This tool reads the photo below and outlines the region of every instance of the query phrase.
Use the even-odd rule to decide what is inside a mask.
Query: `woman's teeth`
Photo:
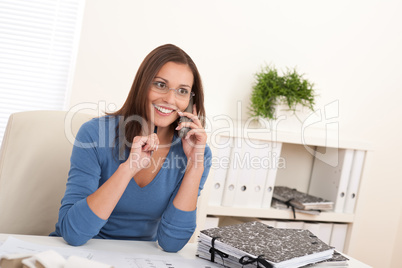
[[[167,109],[156,105],[153,106],[159,111],[165,114],[169,114],[173,112],[174,110]]]

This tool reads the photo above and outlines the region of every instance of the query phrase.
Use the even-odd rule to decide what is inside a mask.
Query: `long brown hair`
[[[121,119],[118,128],[116,131],[116,138],[124,134],[120,131],[124,131],[125,141],[131,144],[135,136],[141,135],[143,124],[137,120],[126,120],[132,117],[141,118],[148,121],[149,117],[147,113],[148,91],[154,78],[163,65],[169,62],[173,62],[188,65],[193,74],[194,80],[192,90],[195,94],[193,101],[196,105],[197,111],[203,127],[205,127],[205,119],[204,96],[201,78],[197,68],[195,64],[188,54],[178,47],[171,44],[166,44],[156,48],[147,55],[141,64],[137,72],[130,91],[124,104],[119,111],[109,114],[124,120],[124,127]],[[176,127],[172,124],[173,129]]]

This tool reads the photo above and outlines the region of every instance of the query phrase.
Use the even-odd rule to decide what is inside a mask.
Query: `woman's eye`
[[[162,89],[164,89],[166,86],[167,85],[163,82],[154,82],[154,85],[159,88]]]
[[[186,89],[184,88],[179,88],[178,91],[179,94],[182,95],[186,95],[190,92]]]

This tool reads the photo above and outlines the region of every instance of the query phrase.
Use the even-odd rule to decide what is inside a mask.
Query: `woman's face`
[[[172,62],[167,62],[159,71],[154,78],[152,82],[151,87],[148,92],[148,114],[151,121],[158,127],[166,127],[172,124],[178,117],[177,112],[185,110],[189,103],[189,98],[185,98],[176,96],[176,90],[180,90],[180,92],[191,92],[194,78],[191,70],[188,65]],[[159,89],[164,86],[174,90],[170,90],[166,93],[162,93],[156,89],[159,87]]]

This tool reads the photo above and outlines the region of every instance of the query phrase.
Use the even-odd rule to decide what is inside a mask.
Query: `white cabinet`
[[[199,207],[199,221],[198,231],[203,228],[203,218],[210,216],[226,216],[258,218],[264,220],[294,220],[292,211],[271,208],[272,193],[275,185],[287,186],[308,193],[328,199],[335,202],[334,211],[328,212],[322,212],[318,215],[312,215],[301,213],[296,213],[296,220],[308,222],[335,223],[346,223],[348,227],[348,233],[345,244],[345,253],[347,248],[354,220],[354,207],[359,196],[358,191],[366,152],[369,148],[368,144],[340,140],[333,132],[329,135],[323,130],[309,131],[308,137],[301,132],[283,132],[260,128],[256,125],[241,122],[226,131],[213,131],[220,128],[216,126],[210,133],[209,145],[213,152],[213,159],[212,166]]]

